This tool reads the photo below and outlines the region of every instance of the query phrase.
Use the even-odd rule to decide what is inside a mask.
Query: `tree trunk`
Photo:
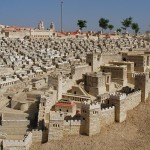
[[[101,34],[103,34],[103,27],[102,30]]]

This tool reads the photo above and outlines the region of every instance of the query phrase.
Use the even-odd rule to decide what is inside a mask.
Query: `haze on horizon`
[[[104,18],[109,19],[111,24],[115,26],[114,30],[121,27],[121,21],[126,18],[132,16],[135,23],[136,21],[140,27],[140,32],[144,32],[150,29],[150,18],[149,20],[150,10],[149,8],[150,4],[150,0],[138,0],[134,1],[128,0],[93,0],[95,1],[89,0],[63,0],[63,31],[74,31],[78,29],[77,24],[77,20],[82,19],[87,21],[87,28],[83,31],[100,31],[98,24],[99,19],[103,17]],[[11,0],[13,1],[7,0],[1,0],[0,7],[0,24],[9,25],[23,26],[30,27],[36,27],[38,22],[41,20],[45,23],[45,27],[48,28],[52,20],[55,25],[57,31],[60,31],[60,6],[61,0]]]

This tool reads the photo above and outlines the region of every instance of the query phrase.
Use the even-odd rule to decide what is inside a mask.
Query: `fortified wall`
[[[141,90],[137,90],[139,91],[136,91],[132,93],[127,95],[128,94],[122,93],[114,93],[110,94],[110,103],[114,105],[115,107],[115,120],[118,122],[122,122],[126,120],[127,111],[130,110],[131,110],[140,104],[141,100]]]
[[[101,121],[102,127],[109,125],[115,122],[115,107],[113,106],[109,106],[105,108],[102,108],[101,113]]]
[[[32,133],[30,132],[29,134],[25,136],[23,140],[3,140],[3,150],[13,149],[20,150],[29,150],[30,147],[32,143]]]
[[[76,119],[72,120],[64,120],[64,124],[63,135],[78,135],[82,132],[81,129],[81,128],[85,126],[85,120],[84,120],[80,118],[79,120],[74,120]]]

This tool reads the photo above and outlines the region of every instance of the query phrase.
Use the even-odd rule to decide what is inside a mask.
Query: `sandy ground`
[[[91,137],[85,136],[80,136],[82,135],[77,136],[73,136],[65,137],[63,140],[59,141],[51,141],[45,144],[36,143],[32,145],[31,150],[150,150],[150,101],[141,104],[133,110],[128,112],[127,120],[125,122],[121,123],[115,123],[109,127],[103,128],[102,129],[100,134]]]

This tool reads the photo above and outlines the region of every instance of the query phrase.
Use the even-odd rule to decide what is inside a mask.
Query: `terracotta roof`
[[[32,29],[28,27],[15,26],[10,26],[6,28],[20,28],[18,29],[22,28],[27,29]]]
[[[59,106],[68,107],[73,107],[75,104],[74,103],[70,104],[64,103],[56,103],[55,106]]]

